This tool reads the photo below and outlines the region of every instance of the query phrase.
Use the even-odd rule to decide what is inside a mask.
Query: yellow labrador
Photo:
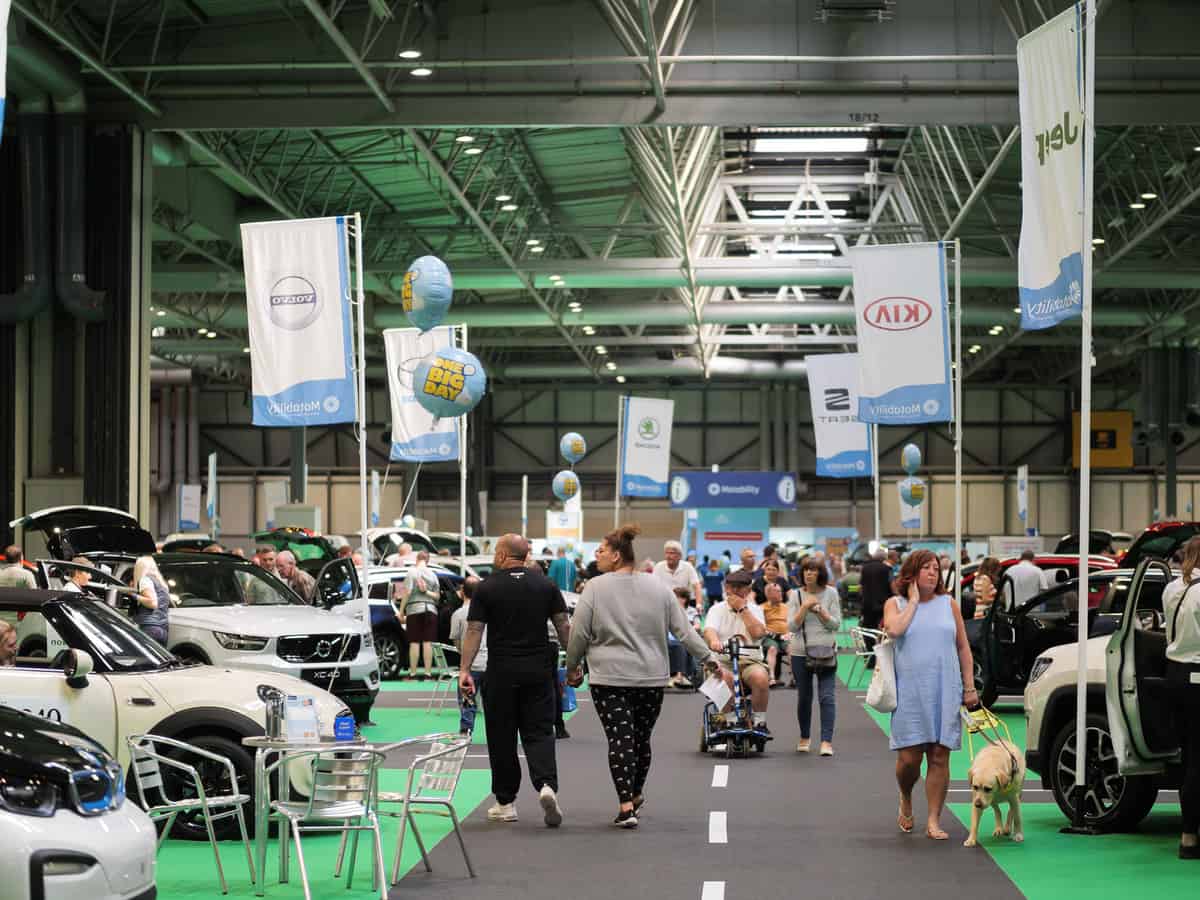
[[[1019,843],[1023,841],[1020,800],[1026,770],[1022,754],[1011,742],[1002,740],[997,743],[990,743],[977,754],[968,773],[972,794],[972,818],[970,832],[963,846],[972,847],[977,846],[980,821],[984,810],[990,806],[994,811],[996,825],[992,836],[1011,835],[1013,841]],[[1006,801],[1009,806],[1008,820],[1004,821],[1000,807]]]

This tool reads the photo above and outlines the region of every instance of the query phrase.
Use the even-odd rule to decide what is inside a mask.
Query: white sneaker
[[[563,815],[558,803],[555,791],[548,785],[544,785],[539,794],[539,802],[543,810],[545,824],[549,827],[558,827],[563,822]]]
[[[810,753],[811,744],[809,739],[800,739],[797,743],[796,748],[796,752],[801,753]]]
[[[497,803],[488,809],[487,814],[488,821],[514,822],[518,820],[518,815],[514,804],[501,804]]]

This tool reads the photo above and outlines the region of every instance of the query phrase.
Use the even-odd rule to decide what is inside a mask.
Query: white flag
[[[384,331],[384,338],[392,418],[392,444],[389,458],[395,461],[418,462],[440,462],[457,460],[459,456],[459,421],[455,418],[439,419],[435,430],[434,416],[418,403],[413,392],[413,374],[418,363],[431,352],[455,346],[455,326],[440,326],[423,333],[415,328],[388,329]]]
[[[0,135],[2,135],[5,109],[6,85],[7,37],[7,25],[10,9],[10,0],[0,0]]]
[[[326,218],[245,224],[241,226],[251,355],[253,425],[290,427],[351,422],[357,419],[346,228],[343,216]]]
[[[1082,313],[1084,140],[1082,68],[1083,60],[1081,4],[1077,4],[1017,41],[1022,177],[1022,222],[1017,260],[1022,330],[1044,329]]]
[[[211,452],[208,457],[207,489],[208,493],[207,509],[206,511],[215,536],[217,528],[218,504],[217,452]]]
[[[1028,525],[1028,465],[1022,465],[1018,467],[1017,474],[1018,516],[1024,525]]]
[[[646,497],[668,497],[673,401],[649,398],[623,397],[622,401],[623,443],[619,449],[621,496]]]
[[[870,426],[858,420],[858,394],[859,366],[857,354],[821,354],[805,358],[816,444],[816,475],[837,478],[872,476],[873,471]]]
[[[859,369],[858,419],[863,423],[902,424],[952,420],[952,412],[945,251],[943,243],[862,246],[848,250],[853,274]]]

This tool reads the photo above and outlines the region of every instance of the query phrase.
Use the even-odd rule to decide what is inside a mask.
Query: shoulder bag
[[[820,645],[810,648],[807,643],[807,617],[801,626],[801,638],[804,646],[805,668],[811,672],[818,672],[835,668],[837,664],[837,651],[836,644],[824,646]]]

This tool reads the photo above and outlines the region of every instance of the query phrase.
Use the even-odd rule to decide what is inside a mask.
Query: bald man
[[[311,605],[314,601],[315,587],[315,581],[312,576],[305,572],[298,566],[295,556],[291,551],[283,550],[278,553],[275,558],[275,574],[298,594],[303,601]]]
[[[522,778],[517,752],[518,736],[525,753],[530,780],[538,792],[546,826],[557,827],[563,820],[557,797],[558,786],[555,745],[555,691],[551,673],[557,668],[557,655],[549,638],[547,622],[552,624],[562,647],[568,645],[569,627],[565,602],[560,589],[539,570],[525,567],[530,551],[529,542],[520,535],[506,534],[497,541],[493,572],[479,585],[471,602],[460,664],[460,689],[469,697],[475,690],[472,668],[486,627],[488,648],[487,673],[483,694],[489,760],[496,803],[488,811],[489,821],[512,822],[518,819],[515,802]]]

